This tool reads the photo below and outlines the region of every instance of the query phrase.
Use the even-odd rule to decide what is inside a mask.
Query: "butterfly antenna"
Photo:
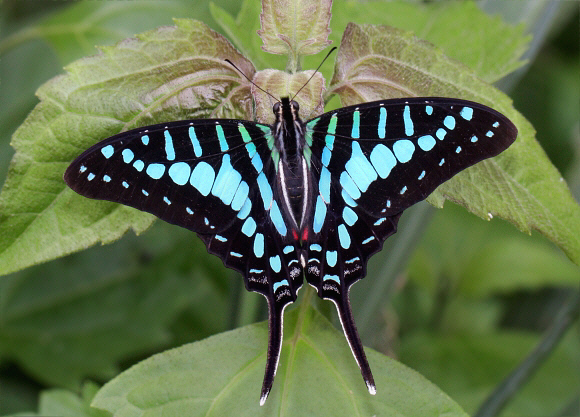
[[[320,64],[303,86],[295,93],[291,100],[292,101],[299,93],[310,81],[319,70],[320,68],[326,60],[330,55],[333,52],[337,49],[337,47],[333,47],[327,54]]]
[[[277,102],[280,102],[280,100],[267,91],[262,88],[255,83],[243,72],[232,62],[228,59],[224,60],[229,63],[232,66],[245,78],[253,85],[260,90],[268,95],[272,98]]]

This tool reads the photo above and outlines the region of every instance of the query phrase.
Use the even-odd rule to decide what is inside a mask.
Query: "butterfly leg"
[[[274,378],[277,370],[283,337],[283,312],[287,304],[283,304],[277,303],[275,299],[268,298],[269,316],[269,339],[265,372],[260,399],[260,405],[264,405],[267,399],[273,384]]]
[[[376,387],[372,373],[369,365],[352,315],[348,293],[350,292],[348,290],[339,295],[331,298],[337,309],[342,327],[354,357],[361,371],[362,376],[369,392],[372,396],[376,394]]]

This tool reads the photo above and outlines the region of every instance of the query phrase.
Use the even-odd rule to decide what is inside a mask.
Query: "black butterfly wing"
[[[204,242],[210,252],[220,257],[225,265],[242,273],[247,289],[265,295],[269,305],[270,339],[262,398],[264,402],[270,389],[276,369],[282,340],[282,316],[284,307],[296,299],[296,293],[302,284],[302,266],[299,262],[295,242],[290,236],[278,202],[278,197],[269,180],[277,175],[273,158],[276,154],[270,126],[247,121],[223,120],[189,120],[149,126],[118,134],[95,145],[78,157],[67,169],[64,178],[69,187],[83,196],[117,202],[151,213],[164,220],[196,232]]]
[[[397,222],[403,210],[424,199],[441,184],[462,170],[484,159],[497,155],[511,145],[517,136],[517,129],[505,116],[486,106],[463,100],[433,97],[387,100],[368,103],[338,109],[307,122],[307,143],[311,143],[311,170],[316,173],[318,193],[313,211],[306,276],[307,281],[317,288],[320,297],[332,300],[336,304],[344,331],[370,392],[375,393],[374,382],[350,310],[348,298],[349,287],[365,275],[366,264],[370,256],[381,248],[385,239],[396,231]]]

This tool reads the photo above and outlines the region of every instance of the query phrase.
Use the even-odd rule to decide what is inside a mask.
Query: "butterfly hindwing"
[[[441,184],[462,170],[484,159],[497,155],[511,144],[517,136],[517,129],[505,116],[483,105],[463,100],[440,98],[408,98],[373,102],[342,108],[322,115],[306,123],[306,141],[309,145],[310,165],[316,179],[317,195],[312,218],[312,234],[309,240],[307,265],[305,271],[307,281],[316,288],[320,297],[332,300],[336,305],[344,332],[370,392],[375,393],[374,381],[352,318],[348,297],[349,287],[365,275],[366,263],[371,255],[381,249],[384,240],[395,232],[402,211],[425,198]]]

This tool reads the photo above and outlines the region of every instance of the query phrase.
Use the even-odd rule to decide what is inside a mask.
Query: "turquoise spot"
[[[222,201],[225,205],[230,205],[242,178],[240,173],[231,166],[229,153],[222,156],[222,163],[212,188],[211,193]]]
[[[165,148],[167,159],[171,161],[175,159],[175,154],[172,137],[168,130],[164,130],[165,144]]]
[[[141,138],[141,140],[144,145],[148,145],[149,143],[149,136],[147,135],[143,135]]]
[[[178,162],[171,165],[168,171],[170,178],[178,185],[185,185],[188,181],[190,177],[191,173],[191,169],[188,163],[182,162]]]
[[[129,149],[124,149],[122,152],[123,161],[128,164],[129,163],[134,159],[134,153]]]
[[[357,204],[347,192],[343,189],[341,193],[341,195],[346,204],[352,207],[356,207],[357,205]]]
[[[264,209],[269,210],[273,198],[271,186],[268,182],[263,172],[259,174],[257,180],[261,197],[263,201],[264,205]]]
[[[403,116],[404,125],[405,129],[405,134],[408,136],[412,136],[414,133],[414,127],[410,114],[410,108],[407,104],[404,109]]]
[[[331,156],[331,152],[328,147],[325,146],[323,150],[322,157],[322,161],[323,165],[327,167],[329,164]]]
[[[462,149],[460,146],[457,146],[457,147],[455,151],[456,153],[460,153]]]
[[[142,189],[142,193],[146,196],[149,196],[149,194],[146,190]]]
[[[342,216],[346,224],[350,225],[348,226],[352,226],[357,222],[358,218],[357,214],[349,207],[344,207]]]
[[[284,254],[288,254],[292,252],[294,250],[294,246],[290,245],[288,245],[283,248],[283,252]]]
[[[113,155],[114,151],[114,149],[112,145],[107,145],[101,149],[101,153],[105,156],[106,159],[108,159]]]
[[[154,163],[147,166],[146,173],[153,179],[160,179],[163,175],[165,172],[165,166],[162,164]]]
[[[213,168],[207,163],[202,161],[194,168],[190,178],[190,184],[194,187],[204,196],[209,195],[213,185],[215,177],[215,172]]]
[[[254,241],[253,250],[256,257],[261,258],[264,254],[264,235],[260,233],[258,233],[255,238]]]
[[[405,193],[407,190],[407,186],[405,186],[401,189],[400,193],[401,195]]]
[[[424,151],[430,151],[435,146],[436,142],[432,135],[426,135],[425,136],[421,136],[418,140],[418,144],[420,148]]]
[[[379,226],[380,225],[385,221],[386,221],[386,218],[384,217],[380,218],[374,223],[375,226]]]
[[[463,107],[463,108],[460,112],[460,116],[466,120],[469,121],[472,119],[473,113],[473,109],[469,107]]]
[[[354,138],[359,138],[360,136],[360,111],[356,110],[353,113],[353,120],[351,133],[351,137]]]
[[[425,176],[426,172],[423,170],[420,175],[419,174],[418,180],[422,180]]]
[[[287,229],[276,201],[272,201],[272,206],[269,213],[271,219],[278,232],[281,236],[285,236],[287,232]]]
[[[80,174],[81,173],[84,173],[87,169],[87,167],[83,165],[81,165],[79,169]]]
[[[380,177],[383,179],[387,178],[391,171],[395,166],[397,164],[397,160],[389,148],[382,144],[377,144],[373,149],[370,155],[370,160],[374,168]]]
[[[189,126],[189,135],[194,151],[194,153],[196,157],[200,157],[202,154],[202,149],[199,141],[196,135],[196,134],[195,130],[193,126]]]
[[[337,121],[337,116],[335,112],[331,117],[327,130],[327,133],[333,135],[334,135],[336,131]]]
[[[317,244],[311,244],[309,248],[310,250],[315,251],[321,251],[322,249],[321,245]]]
[[[251,161],[253,165],[258,173],[262,172],[263,168],[263,164],[260,155],[256,152],[251,159]]]
[[[362,244],[366,244],[370,242],[375,239],[374,236],[371,236],[366,239],[362,241]]]
[[[495,128],[497,128],[499,126],[499,122],[495,121],[497,122],[494,122],[492,126]]]
[[[314,216],[313,229],[314,233],[319,233],[323,225],[326,215],[327,208],[320,194],[317,199],[317,203],[316,203]]]
[[[247,151],[250,158],[254,158],[253,157],[256,152],[256,147],[254,143],[252,142],[250,142],[245,145]]]
[[[274,283],[273,286],[273,291],[276,292],[279,287],[284,286],[289,286],[288,281],[286,280],[282,280],[282,281]],[[275,271],[278,272],[280,271]],[[273,267],[272,269],[274,269]]]
[[[378,134],[379,138],[384,139],[386,134],[386,130],[387,110],[383,107],[381,106],[379,111],[380,115],[378,127]]]
[[[270,257],[269,262],[271,267],[273,271],[277,273],[281,271],[281,261],[279,255],[275,255],[277,256]]]
[[[166,204],[171,205],[171,202],[165,195],[163,199]]]
[[[433,111],[433,107],[429,105],[427,105],[425,109],[427,114],[430,115],[432,115]]]
[[[396,157],[401,163],[405,163],[411,160],[412,156],[414,152],[415,148],[414,144],[409,140],[399,140],[394,143],[393,147],[393,151]]]
[[[478,141],[478,139],[475,135],[471,137],[471,142],[474,143]]]
[[[236,211],[240,210],[245,202],[248,196],[249,190],[249,186],[245,181],[241,181],[232,200],[231,205],[232,209]]]
[[[391,201],[389,200],[387,200],[386,207],[389,208],[391,207]]]
[[[243,141],[246,143],[252,142],[251,141],[252,139],[244,125],[240,123],[239,125],[238,123],[238,130],[242,136]]]
[[[362,192],[366,192],[370,184],[377,179],[377,173],[362,151],[360,145],[357,141],[352,141],[352,151],[351,156],[345,167],[350,176],[356,185]],[[355,197],[351,194],[353,198]]]
[[[331,151],[333,150],[333,148],[335,137],[334,135],[327,135],[325,139],[325,144],[327,148]]]
[[[136,160],[133,164],[134,168],[138,171],[141,172],[144,168],[144,164],[142,160]]]
[[[191,215],[193,214],[193,210],[192,210],[188,207],[186,207],[186,212]]]
[[[325,274],[323,278],[323,281],[326,281],[331,280],[337,282],[339,284],[340,284],[340,280],[338,276],[337,275],[333,275]]]
[[[488,131],[486,134],[487,137],[492,137],[494,135],[492,131]]]
[[[124,188],[128,188],[129,186],[130,185],[126,182],[124,181],[123,180],[122,185]]]
[[[453,130],[455,128],[456,122],[454,117],[449,115],[447,116],[446,116],[444,120],[444,124],[449,130]]]
[[[242,207],[238,213],[237,217],[243,220],[244,219],[248,216],[251,210],[252,205],[250,200],[248,199],[246,199]]]
[[[218,124],[216,124],[216,130],[219,141],[220,146],[220,150],[223,152],[228,151],[229,147],[226,140],[222,126]]]
[[[259,274],[264,272],[263,270],[257,269],[249,269],[251,270],[248,272],[252,273],[257,273]]]
[[[242,258],[243,256],[242,254],[232,251],[231,250],[230,255],[231,255],[235,257]]]
[[[340,178],[340,183],[344,190],[351,198],[356,199],[360,198],[361,194],[359,189],[354,182],[350,176],[346,171],[342,171]]]
[[[347,250],[350,246],[351,242],[350,236],[344,224],[340,224],[338,228],[339,238],[340,243],[342,248]]]
[[[334,267],[336,265],[337,261],[337,251],[327,251],[326,253],[326,257],[327,263],[330,267]]]
[[[245,221],[243,225],[241,230],[246,236],[251,237],[255,233],[256,229],[256,223],[252,217],[248,217]]]
[[[330,188],[331,176],[329,170],[324,166],[321,171],[319,183],[319,191],[321,195],[325,202],[330,203]]]
[[[439,163],[439,166],[442,166],[444,164],[445,160],[446,159],[442,158]]]
[[[103,177],[103,181],[105,182],[109,182],[111,181],[111,177],[107,175],[104,175]]]
[[[440,128],[436,131],[436,135],[439,140],[443,140],[447,132],[445,129],[441,128]]]

